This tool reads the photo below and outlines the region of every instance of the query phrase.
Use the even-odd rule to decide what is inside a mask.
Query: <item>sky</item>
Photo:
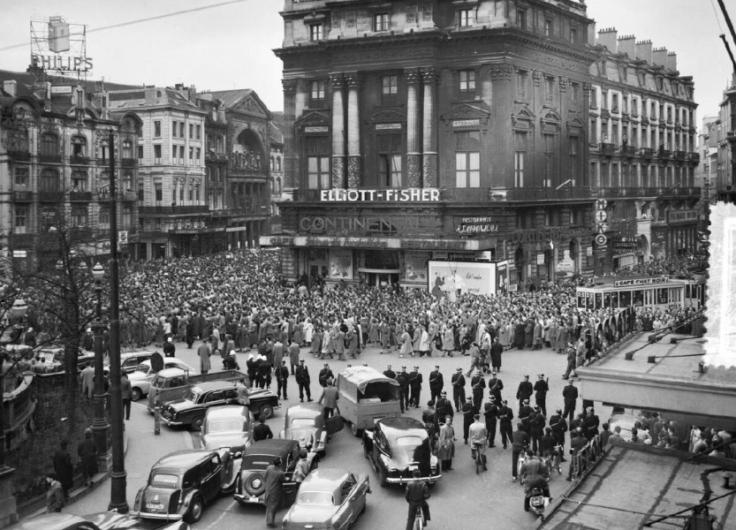
[[[30,61],[30,21],[61,15],[69,23],[87,25],[87,56],[93,59],[92,77],[120,83],[171,86],[176,84],[195,85],[198,91],[253,88],[272,111],[283,109],[282,65],[272,50],[280,47],[283,35],[283,23],[279,13],[284,4],[283,0],[93,0],[0,0],[0,69],[25,71]],[[719,35],[728,29],[715,0],[587,0],[588,15],[596,21],[598,29],[615,27],[620,35],[635,35],[638,40],[650,39],[655,47],[665,47],[677,53],[680,74],[694,77],[698,122],[706,115],[715,114],[732,70],[731,62]],[[731,17],[736,21],[736,0],[724,0]],[[130,24],[121,24],[156,17],[152,20]],[[729,38],[732,50],[736,54],[736,44]]]

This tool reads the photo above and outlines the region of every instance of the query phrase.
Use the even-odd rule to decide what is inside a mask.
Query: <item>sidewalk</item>
[[[126,498],[131,511],[138,491],[147,481],[151,466],[164,454],[193,447],[190,432],[183,430],[173,430],[162,424],[160,435],[155,435],[153,416],[146,411],[146,399],[132,404],[131,419],[125,422],[125,469],[127,473]],[[109,473],[100,473],[94,477],[92,486],[87,488],[82,487],[71,490],[69,504],[61,511],[77,515],[84,515],[98,512],[107,511],[110,500],[111,483]],[[43,508],[21,519],[24,520],[45,512]]]

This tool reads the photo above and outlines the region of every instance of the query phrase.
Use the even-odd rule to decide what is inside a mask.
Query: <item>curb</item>
[[[110,476],[112,469],[97,474],[91,479],[92,485],[88,487],[78,486],[72,489],[69,494],[69,498],[64,506],[68,506],[85,497],[105,481]],[[23,506],[19,506],[18,511],[19,521],[33,518],[46,513],[46,498],[45,494],[33,500],[29,501]],[[127,455],[128,445],[128,435],[125,433],[124,442],[124,455]],[[37,507],[42,504],[42,507]]]

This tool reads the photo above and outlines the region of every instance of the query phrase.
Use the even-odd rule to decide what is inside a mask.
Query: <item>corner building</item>
[[[285,30],[283,47],[275,52],[284,63],[284,181],[292,200],[281,203],[283,233],[261,238],[262,244],[283,246],[286,277],[323,275],[327,281],[358,281],[424,287],[428,281],[427,262],[432,259],[455,261],[493,260],[505,265],[510,286],[558,278],[567,273],[593,274],[593,196],[588,174],[589,69],[597,54],[588,41],[594,37],[584,3],[563,0],[553,3],[535,0],[427,1],[384,2],[359,0],[337,2],[286,0],[283,15]]]

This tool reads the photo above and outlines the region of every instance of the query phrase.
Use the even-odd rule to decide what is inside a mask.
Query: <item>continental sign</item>
[[[669,282],[669,277],[663,276],[665,277],[658,277],[640,278],[632,279],[618,280],[614,282],[614,287],[636,286],[641,285],[653,285],[658,284],[665,283]]]
[[[440,227],[439,221],[435,218],[412,215],[404,216],[380,216],[370,217],[332,216],[302,217],[299,221],[299,232],[314,234],[365,235],[388,235],[430,233],[437,231]]]

